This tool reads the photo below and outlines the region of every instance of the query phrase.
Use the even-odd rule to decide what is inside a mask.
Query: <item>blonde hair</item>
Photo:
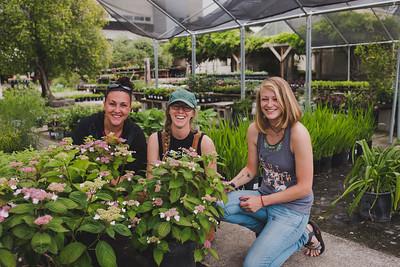
[[[295,122],[299,121],[302,115],[299,105],[288,83],[283,79],[279,77],[271,77],[264,80],[261,85],[259,90],[257,91],[256,100],[256,120],[255,118],[256,125],[259,131],[266,134],[266,129],[271,126],[268,120],[264,115],[261,108],[261,97],[260,95],[262,90],[271,90],[274,92],[278,102],[281,115],[278,121],[278,124],[273,126],[275,127],[283,129],[294,124]]]
[[[169,113],[170,109],[170,104],[165,111],[165,115],[164,130],[165,134],[162,136],[164,137],[162,141],[163,151],[167,152],[169,150],[171,134],[172,131],[171,130],[172,121],[171,117]],[[197,114],[196,109],[193,109],[194,115],[190,120],[190,123],[191,131],[193,131],[193,122]]]

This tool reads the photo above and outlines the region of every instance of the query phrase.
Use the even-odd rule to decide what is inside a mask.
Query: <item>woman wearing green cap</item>
[[[193,148],[199,155],[203,155],[216,153],[214,144],[210,138],[205,134],[193,129],[192,122],[196,114],[196,110],[197,102],[194,94],[184,89],[178,89],[172,93],[167,104],[165,125],[164,130],[154,133],[149,137],[147,151],[148,155],[147,159],[148,163],[148,176],[151,177],[151,165],[158,160],[161,160],[165,157],[169,156],[170,151],[174,151],[175,156],[180,153],[182,148]],[[216,169],[216,163],[214,163],[210,167]]]

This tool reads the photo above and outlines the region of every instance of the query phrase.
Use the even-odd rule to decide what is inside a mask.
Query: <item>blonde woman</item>
[[[172,93],[167,104],[165,125],[164,130],[154,133],[149,137],[147,151],[148,155],[147,159],[148,163],[148,176],[151,177],[151,167],[154,162],[170,155],[174,152],[174,157],[179,156],[182,148],[193,148],[199,155],[215,153],[215,147],[211,139],[205,134],[193,129],[192,122],[195,117],[197,104],[196,98],[194,94],[184,89],[178,89]],[[216,169],[216,165],[214,162],[211,167]]]
[[[310,211],[313,201],[312,185],[313,181],[313,159],[311,141],[308,131],[299,121],[301,114],[299,106],[287,82],[279,77],[273,77],[263,81],[257,94],[256,105],[256,119],[249,127],[247,135],[248,143],[248,163],[230,183],[235,188],[245,184],[253,179],[260,168],[263,178],[259,191],[233,191],[228,194],[228,203],[223,205],[225,212],[223,220],[247,227],[256,233],[257,238],[249,250],[244,262],[244,267],[275,266],[281,266],[292,254],[303,246],[307,246],[306,255],[313,256],[318,256],[323,253],[325,248],[320,231],[317,225],[309,220]]]

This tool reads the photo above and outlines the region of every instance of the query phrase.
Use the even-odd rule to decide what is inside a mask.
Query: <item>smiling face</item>
[[[124,122],[127,118],[131,109],[131,103],[130,99],[129,94],[122,91],[113,91],[109,92],[104,102],[105,120],[107,124],[113,127],[122,127]]]
[[[260,92],[260,104],[261,110],[265,117],[267,118],[271,125],[275,125],[279,120],[282,114],[282,107],[279,102],[275,92],[273,89],[267,88],[263,88]]]
[[[171,125],[172,127],[176,127],[178,129],[182,129],[186,127],[190,127],[190,123],[195,114],[194,109],[188,106],[182,102],[177,102],[170,105],[168,114],[170,115],[172,124]]]

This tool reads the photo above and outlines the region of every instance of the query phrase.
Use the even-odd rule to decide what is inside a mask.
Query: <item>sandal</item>
[[[311,225],[313,229],[312,232],[309,232],[309,236],[308,241],[304,246],[309,249],[312,250],[317,250],[319,251],[319,255],[318,256],[322,255],[325,249],[325,245],[323,240],[321,231],[318,225],[314,222],[310,220],[310,221],[307,223]],[[317,244],[312,242],[312,237],[315,236],[318,241],[318,243]]]

